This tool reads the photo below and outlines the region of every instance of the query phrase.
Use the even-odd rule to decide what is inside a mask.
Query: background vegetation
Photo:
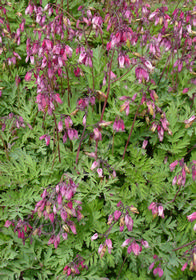
[[[196,150],[195,99],[196,71],[195,67],[196,47],[196,8],[193,1],[179,1],[174,4],[147,4],[140,0],[124,1],[87,1],[81,5],[81,1],[1,1],[0,8],[0,191],[0,248],[0,279],[7,279],[152,279],[159,277],[166,279],[195,279],[196,264],[195,227],[193,222],[196,218]]]

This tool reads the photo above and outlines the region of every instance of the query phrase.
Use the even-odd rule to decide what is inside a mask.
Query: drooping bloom
[[[111,239],[106,239],[106,241],[105,241],[108,248],[108,253],[111,254],[111,249],[113,249],[112,244],[112,243]]]
[[[122,119],[117,120],[116,118],[113,125],[113,130],[117,132],[122,131],[122,132],[125,131],[125,127],[124,123]]]
[[[152,262],[150,266],[149,265],[149,270],[150,270],[154,267],[155,263],[156,262]]]
[[[98,237],[98,233],[96,233],[91,237],[91,241],[96,240]]]
[[[144,81],[148,82],[149,80],[149,75],[147,71],[143,68],[142,67],[138,67],[135,69],[135,73],[137,80],[138,78],[139,83],[143,83],[141,82]]]
[[[4,226],[8,228],[12,223],[12,222],[8,220],[6,221]]]
[[[173,171],[178,164],[178,160],[175,161],[170,164],[170,171]]]
[[[188,264],[187,262],[182,266],[181,271],[184,271],[186,268]]]
[[[160,277],[162,277],[163,273],[163,270],[159,267],[158,267],[153,270],[154,277],[157,273],[159,276]]]
[[[194,222],[192,221],[196,220],[196,212],[193,212],[191,215],[187,216],[187,218],[190,222]]]
[[[131,215],[130,217],[127,213],[125,216],[125,223],[127,227],[128,231],[132,231],[133,225],[133,221],[131,217]]]
[[[31,77],[32,73],[28,72],[27,72],[25,76],[25,81],[30,81],[31,79]]]
[[[164,217],[164,211],[163,213],[164,210],[162,205],[159,205],[158,208],[158,216],[162,217],[163,219]]]
[[[129,238],[125,240],[121,246],[124,247],[126,246],[130,243],[131,239],[132,238]]]
[[[116,210],[114,213],[114,219],[117,220],[119,219],[122,213],[120,212],[122,211]]]
[[[135,256],[136,254],[136,256],[140,254],[142,248],[138,243],[134,242],[132,244],[132,250],[134,254]]]
[[[98,174],[101,179],[103,176],[103,172],[102,168],[98,168],[97,171]]]

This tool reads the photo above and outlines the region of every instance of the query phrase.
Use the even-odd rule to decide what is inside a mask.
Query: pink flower
[[[145,149],[148,144],[148,140],[144,140],[142,145],[142,149]]]
[[[141,249],[140,245],[135,242],[133,243],[132,244],[132,250],[134,254],[135,256],[136,254],[136,256],[140,254],[141,250]]]
[[[193,122],[196,118],[196,116],[193,115],[193,116],[189,118],[189,119],[184,121],[185,124],[189,124]]]
[[[114,216],[115,220],[118,220],[120,217],[122,213],[120,212],[122,211],[117,210],[114,212]]]
[[[98,237],[98,233],[96,233],[91,237],[91,241],[96,240]]]
[[[149,245],[147,241],[142,240],[141,243],[145,248],[149,248]]]
[[[150,266],[149,265],[149,270],[153,269],[153,268],[155,264],[155,262],[152,262]]]
[[[163,140],[164,134],[164,130],[159,124],[157,129],[158,131],[158,137],[161,143]]]
[[[132,231],[133,225],[133,221],[131,217],[131,215],[130,217],[127,213],[125,216],[125,223],[127,227],[128,231]]]
[[[31,77],[32,73],[28,72],[27,72],[25,76],[25,81],[30,81],[31,79]]]
[[[11,224],[12,222],[8,220],[6,221],[4,226],[8,228]]]
[[[141,82],[144,81],[148,82],[149,80],[149,75],[147,71],[143,68],[142,67],[138,67],[135,69],[135,73],[137,80],[138,78],[139,83],[143,83]]]
[[[130,243],[131,239],[132,238],[129,238],[125,240],[121,246],[124,247],[126,246]]]
[[[93,130],[94,134],[94,140],[98,140],[101,141],[102,140],[102,136],[101,133],[98,128],[96,128]]]
[[[101,179],[103,176],[103,172],[102,168],[98,168],[97,171],[98,174]]]
[[[55,101],[58,103],[62,104],[63,103],[61,99],[59,94],[55,94],[54,97]]]
[[[111,214],[108,216],[108,220],[107,224],[110,225],[111,224],[113,220],[113,216]]]
[[[50,221],[53,223],[54,221],[54,213],[50,213],[49,216]]]
[[[98,250],[98,255],[99,253],[102,257],[104,255],[102,254],[101,254],[104,247],[101,243]]]
[[[105,242],[108,248],[108,253],[111,254],[111,249],[113,249],[112,244],[112,243],[111,239],[106,239],[106,241]]]
[[[163,207],[161,204],[159,207],[158,205],[158,216],[159,216],[163,218],[164,218]]]
[[[159,212],[158,211],[157,204],[154,202],[152,202],[148,208],[150,210],[152,210],[152,214],[155,215]]]
[[[45,139],[47,147],[50,143],[50,136],[48,135],[43,135],[38,139],[41,140]]]
[[[166,131],[168,130],[168,127],[169,123],[166,118],[164,118],[160,120],[162,124],[163,129]]]
[[[72,222],[70,225],[71,231],[74,233],[72,234],[77,234],[75,224]]]
[[[173,171],[178,164],[178,160],[175,161],[170,164],[170,171]]]
[[[127,249],[127,253],[130,254],[132,251],[132,243]]]
[[[54,241],[54,245],[55,249],[57,248],[60,242],[60,235],[59,234],[55,237]]]
[[[160,277],[162,277],[163,273],[163,270],[159,267],[158,267],[153,270],[154,277],[157,273],[159,276]]]
[[[124,132],[125,131],[125,127],[124,123],[122,119],[117,120],[117,118],[116,118],[113,125],[113,130],[117,132],[121,131]]]
[[[68,136],[70,140],[73,140],[74,138],[77,139],[78,137],[78,132],[74,129],[68,129]]]
[[[94,161],[90,169],[92,170],[96,168],[99,164],[99,162],[95,161]]]
[[[61,120],[60,122],[59,120],[58,127],[59,132],[62,132],[63,128],[63,124]]]
[[[184,271],[187,267],[188,263],[187,262],[182,266],[181,271]]]
[[[194,222],[192,221],[196,220],[196,212],[192,213],[191,215],[187,216],[187,218],[190,222]]]
[[[62,236],[65,241],[67,238],[67,233],[62,233]]]
[[[173,187],[176,183],[177,181],[177,175],[176,175],[173,180],[172,183]]]
[[[62,208],[60,215],[61,213],[61,217],[64,222],[67,220],[67,212],[63,209]]]
[[[49,146],[50,142],[50,136],[48,135],[45,137],[46,145]]]
[[[153,121],[151,128],[149,129],[153,132],[155,132],[155,131],[157,128],[157,124],[154,122]]]
[[[189,90],[189,88],[184,88],[183,93],[184,94],[188,92]]]
[[[123,55],[122,55],[118,57],[119,65],[120,68],[124,68],[125,59]]]
[[[59,193],[57,197],[57,201],[60,206],[62,203],[62,197],[60,193]]]

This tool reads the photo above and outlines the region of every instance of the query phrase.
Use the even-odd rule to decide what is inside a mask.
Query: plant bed
[[[163,279],[194,279],[196,268],[195,224],[196,216],[196,124],[195,100],[196,92],[196,7],[192,1],[170,3],[147,3],[143,1],[88,1],[81,5],[78,1],[3,1],[0,5],[0,143],[0,177],[1,245],[0,279],[153,279],[159,277]]]

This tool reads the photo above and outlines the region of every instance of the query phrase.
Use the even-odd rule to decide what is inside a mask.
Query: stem
[[[176,199],[177,196],[181,189],[181,186],[180,186],[175,195],[173,199],[167,203],[173,203]]]
[[[170,56],[168,58],[163,70],[159,79],[158,84],[158,86],[162,78],[164,73],[167,66],[168,64],[169,66],[169,62],[171,58],[171,53]]]
[[[114,131],[113,131],[112,144],[112,155],[113,157],[114,149]]]
[[[9,160],[9,156],[7,148],[5,143],[1,134],[0,133],[0,138],[2,141],[5,151],[7,160]]]
[[[128,71],[123,74],[123,75],[118,78],[117,78],[110,83],[113,83],[115,82],[118,81],[127,74],[133,69],[134,65],[129,69],[128,70]]]
[[[112,55],[112,56],[109,67],[109,75],[108,86],[107,93],[104,103],[101,116],[100,121],[101,122],[102,122],[105,109],[109,95],[110,90],[111,78],[111,69],[114,55],[115,51],[115,50],[114,48]]]
[[[56,115],[55,117],[54,111],[53,113],[55,124],[57,135],[57,146],[59,161],[60,164],[61,162],[60,152],[59,141],[59,137],[58,128],[56,120]]]
[[[66,71],[68,86],[68,90],[67,88],[68,92],[68,107],[70,107],[70,96],[72,96],[71,89],[70,88],[69,77],[67,67],[65,67]]]
[[[67,0],[67,11],[69,14],[69,0]]]
[[[90,51],[90,48],[88,42],[88,38],[86,38],[85,30],[83,26],[83,32],[85,40],[85,42],[87,46],[89,53],[89,55],[91,58],[92,64],[91,70],[92,74],[93,88],[93,95],[94,93],[95,87],[94,72],[93,67],[94,69],[93,62],[93,55],[91,56]],[[89,37],[88,35],[89,38],[92,29],[91,29],[89,33]]]
[[[82,142],[84,137],[84,135],[86,128],[86,124],[83,129],[82,135],[80,141],[79,146],[77,151],[76,160],[76,166],[78,163],[79,155],[81,147]]]
[[[54,7],[55,5],[55,7],[60,9],[64,12],[71,18],[76,22],[78,21],[67,11],[61,7],[60,7],[56,4],[52,4]]]
[[[196,240],[194,240],[192,241],[177,248],[172,250],[172,251],[176,251],[188,246],[193,244],[196,243]]]
[[[196,143],[187,153],[188,154],[196,147]]]
[[[121,266],[120,270],[116,279],[117,280],[119,279],[121,272],[127,258],[127,256],[126,256]]]
[[[114,221],[104,234],[100,235],[100,238],[106,238],[106,240],[112,228],[117,222],[118,221]]]
[[[122,159],[124,159],[127,148],[131,137],[135,122],[139,111],[140,105],[141,107],[141,101],[140,104],[139,104],[136,112],[134,118],[131,128],[127,142],[125,147]]]

